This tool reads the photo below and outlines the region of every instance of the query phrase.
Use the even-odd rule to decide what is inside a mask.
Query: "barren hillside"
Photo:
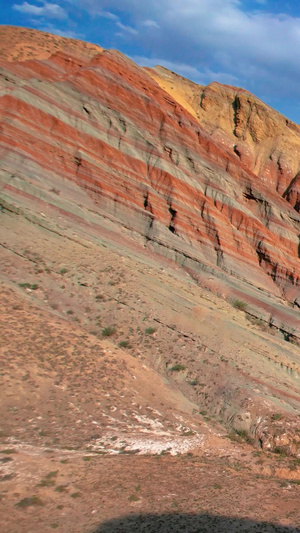
[[[2,27],[0,34],[3,43],[13,43],[1,63],[0,213],[1,271],[1,496],[3,531],[143,531],[163,531],[164,524],[173,522],[172,531],[180,531],[186,523],[192,531],[299,531],[300,436],[299,431],[300,398],[299,241],[300,220],[297,205],[277,185],[234,148],[230,117],[219,122],[218,129],[228,139],[224,142],[194,109],[198,89],[189,82],[159,69],[155,79],[120,53],[27,30]],[[221,94],[237,93],[235,88],[212,86],[217,96],[215,121],[231,107],[221,107]],[[18,56],[24,34],[32,44],[34,56]],[[250,142],[247,127],[243,142],[255,152],[260,141]],[[297,181],[292,173],[284,185],[297,192]],[[271,116],[278,115],[251,96]],[[298,142],[297,126],[293,127],[294,143]],[[274,147],[280,124],[271,139]],[[165,78],[172,80],[172,86],[163,85]]]

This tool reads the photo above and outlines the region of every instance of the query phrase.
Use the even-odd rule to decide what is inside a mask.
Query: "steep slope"
[[[292,301],[297,301],[299,288],[299,214],[264,179],[251,172],[230,149],[212,138],[191,115],[163,90],[141,69],[118,52],[106,51],[90,58],[69,51],[56,53],[46,60],[2,63],[1,130],[2,179],[4,199],[10,201],[21,198],[25,204],[36,199],[72,215],[79,215],[79,204],[100,213],[115,217],[139,234],[154,251],[167,256],[196,273],[207,269],[222,278],[226,275],[264,289],[277,296],[284,295]],[[53,189],[68,187],[75,182],[85,194],[67,205],[64,196],[53,193]]]
[[[230,135],[216,138],[208,126],[200,126],[192,106],[187,110],[186,95],[171,97],[149,74],[120,53],[27,30],[32,56],[18,62],[21,47],[24,51],[23,29],[2,28],[2,43],[12,42],[0,64],[0,314],[1,329],[0,520],[4,531],[112,531],[152,526],[165,529],[166,519],[175,531],[184,528],[215,530],[294,531],[299,523],[300,314],[298,238],[300,230],[298,177],[293,178],[284,198],[273,183],[254,173],[251,160],[246,164],[228,141]]]
[[[270,188],[274,189],[287,199],[299,213],[299,207],[295,193],[290,194],[291,186],[295,191],[295,178],[297,181],[300,168],[300,127],[292,122],[247,91],[242,89],[214,82],[206,86],[198,85],[158,65],[153,69],[145,69],[169,94],[192,114],[213,138],[237,154],[243,164],[262,179]]]
[[[155,263],[156,274],[149,281],[152,293],[145,305],[145,315],[153,308],[152,319],[164,324],[165,344],[147,352],[147,363],[163,374],[171,376],[185,396],[239,430],[248,431],[260,446],[273,449],[282,442],[283,425],[273,428],[272,414],[278,407],[286,412],[289,430],[285,443],[290,453],[298,453],[299,439],[295,435],[299,405],[300,360],[296,346],[300,337],[299,256],[300,215],[275,188],[249,169],[226,143],[214,139],[185,108],[167,94],[146,72],[117,51],[91,52],[90,56],[75,48],[66,52],[62,50],[43,60],[1,62],[1,125],[1,160],[2,250],[4,255],[5,279],[15,286],[20,280],[31,293],[35,280],[22,279],[21,256],[34,264],[41,249],[48,253],[43,240],[54,234],[73,243],[82,242],[83,272],[88,269],[90,243],[114,247],[120,254],[115,262],[128,255],[138,258],[138,262]],[[78,298],[77,286],[62,284],[60,292],[54,285],[60,281],[45,276],[46,292],[33,292],[46,306],[64,301],[70,304]],[[126,317],[124,324],[131,323],[135,300],[142,300],[135,286],[130,289],[130,306],[121,290],[111,295],[113,303],[109,311],[100,308],[106,318],[115,317],[115,308]],[[95,314],[91,323],[86,317],[89,312],[80,310],[83,327],[97,326],[96,333],[100,336],[95,307],[96,289],[90,287],[91,280],[77,282],[90,288],[84,299],[81,294],[76,306],[92,309]],[[166,265],[184,279],[189,274],[188,295],[178,295],[172,283],[157,281],[157,271]],[[188,340],[188,356],[180,344],[170,360],[169,348],[177,321],[180,325],[177,334]],[[257,320],[253,333],[248,323],[236,327],[241,311],[230,314],[231,304]],[[210,313],[207,293],[202,293],[199,302],[199,284],[218,295]],[[23,233],[27,240],[31,230],[33,242],[21,254]],[[275,341],[258,332],[259,327],[277,335]],[[60,239],[53,246],[51,254],[61,253]],[[180,372],[172,375],[174,365]],[[293,191],[297,195],[296,179]],[[215,310],[221,305],[221,315]]]

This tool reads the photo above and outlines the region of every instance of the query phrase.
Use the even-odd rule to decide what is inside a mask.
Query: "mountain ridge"
[[[176,515],[179,507],[195,515],[204,504],[208,513],[254,518],[253,527],[277,522],[292,527],[299,522],[300,439],[299,428],[300,331],[299,182],[293,166],[279,172],[277,152],[269,159],[277,136],[266,140],[266,127],[254,132],[266,112],[254,103],[247,124],[244,119],[248,95],[241,92],[240,123],[234,124],[234,89],[214,84],[202,89],[171,73],[168,92],[163,86],[166,77],[138,66],[122,53],[29,30],[0,27],[0,36],[12,61],[0,59],[0,246],[1,368],[3,392],[0,443],[3,520],[5,529],[45,531],[49,526],[82,533],[135,510]],[[268,110],[268,120],[276,125],[277,115]],[[30,45],[19,55],[25,36]],[[257,522],[257,507],[261,515],[265,522]],[[23,512],[35,506],[36,512]]]

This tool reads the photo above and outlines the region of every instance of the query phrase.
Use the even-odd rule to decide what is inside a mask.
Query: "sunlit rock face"
[[[47,208],[88,223],[91,210],[117,221],[138,234],[148,248],[173,260],[196,273],[205,269],[212,269],[221,276],[232,276],[276,295],[295,300],[299,294],[300,275],[299,248],[300,221],[299,200],[300,129],[246,91],[217,84],[200,87],[164,69],[150,71],[139,67],[121,53],[32,31],[2,28],[2,41],[13,39],[14,47],[3,48],[1,63],[1,146],[1,185],[5,199],[26,206],[35,206],[47,213]],[[27,44],[27,54],[12,53],[12,49],[19,50],[23,39]]]

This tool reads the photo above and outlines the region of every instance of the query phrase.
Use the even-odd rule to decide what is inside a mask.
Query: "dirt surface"
[[[86,237],[84,228],[77,228],[76,238],[71,226],[57,227],[55,232],[12,213],[1,212],[1,378],[1,518],[3,531],[18,532],[57,530],[62,532],[155,531],[296,531],[300,524],[299,501],[300,466],[298,457],[287,457],[283,452],[272,454],[246,443],[246,433],[235,434],[226,423],[229,416],[224,406],[232,397],[235,384],[239,385],[239,394],[252,394],[273,414],[274,422],[287,428],[288,414],[297,408],[297,388],[280,365],[275,365],[276,355],[297,360],[296,347],[250,323],[244,313],[196,284],[184,271],[142,248],[132,234],[125,232],[121,241],[106,234]],[[287,377],[279,383],[285,399],[280,401],[278,367]],[[249,373],[255,357],[255,393]],[[224,367],[227,373],[223,397],[220,392],[224,378]],[[249,375],[241,388],[242,374]],[[231,356],[230,364],[219,359]]]
[[[193,118],[150,79],[147,74],[118,52],[104,52],[93,59],[94,46],[68,40],[70,55],[65,40],[22,28],[11,42],[11,29],[1,29],[0,36],[4,44],[2,118],[4,138],[1,154],[0,265],[0,531],[11,533],[40,533],[52,530],[68,533],[150,532],[300,532],[300,402],[298,213],[274,191],[252,190],[238,156],[207,137]],[[262,234],[267,228],[269,248],[261,249]],[[223,264],[223,244],[231,257],[229,264]],[[259,242],[257,250],[248,244],[249,235]],[[243,211],[247,211],[253,226],[245,222]],[[240,197],[227,196],[238,188]],[[288,296],[282,286],[293,288]]]
[[[0,39],[1,43],[0,58],[6,61],[24,61],[34,59],[47,59],[53,52],[57,52],[63,50],[77,53],[78,54],[96,54],[104,50],[101,47],[75,39],[66,38],[32,29],[12,26],[0,26]]]
[[[171,457],[161,455],[150,457],[118,455],[114,457],[84,454],[79,452],[55,452],[50,450],[22,449],[13,454],[0,456],[10,458],[12,462],[6,464],[12,478],[10,481],[2,481],[3,491],[2,504],[4,511],[2,531],[47,531],[53,529],[65,532],[110,532],[149,531],[153,532],[202,531],[220,532],[225,531],[300,531],[299,500],[299,486],[292,482],[265,475],[261,464],[259,473],[252,472],[243,456],[240,450],[220,457],[209,453],[199,456],[186,456]],[[252,457],[253,464],[261,461],[256,457]],[[268,522],[274,523],[276,527],[266,526]]]

